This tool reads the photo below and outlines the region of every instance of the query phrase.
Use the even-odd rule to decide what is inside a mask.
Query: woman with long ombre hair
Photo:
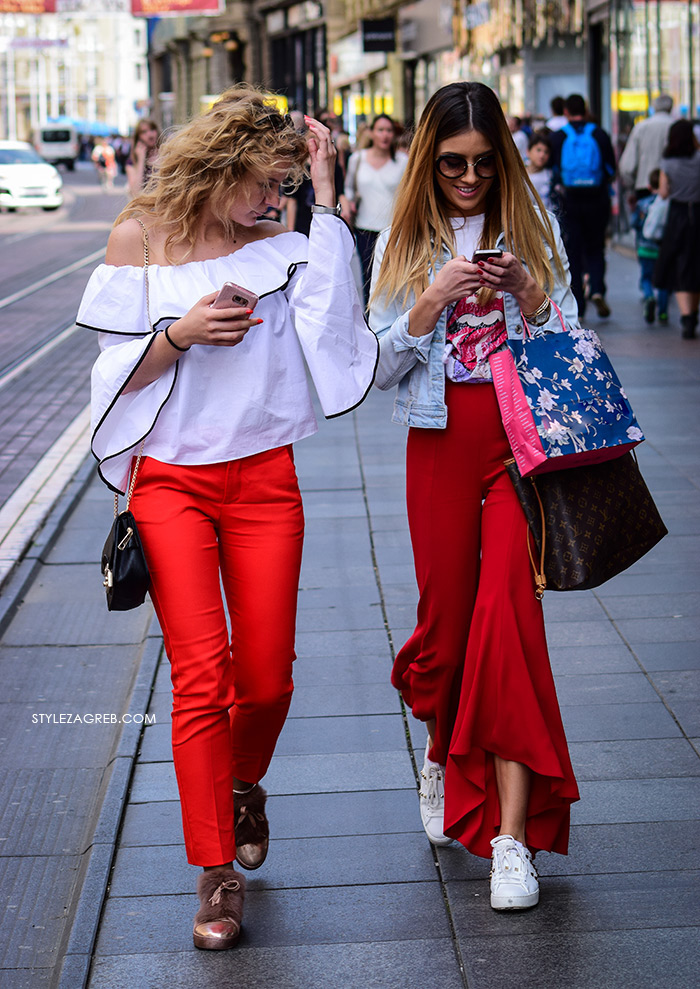
[[[120,215],[108,241],[106,260],[91,276],[78,315],[79,324],[99,331],[101,351],[92,374],[93,449],[102,479],[116,492],[134,491],[131,502],[151,576],[150,595],[162,629],[173,683],[172,742],[188,863],[203,867],[197,886],[200,905],[193,924],[194,946],[203,949],[233,948],[240,934],[245,878],[232,864],[251,870],[261,867],[267,854],[269,830],[262,785],[292,698],[296,607],[304,522],[291,444],[317,431],[307,374],[308,369],[326,417],[343,414],[362,401],[373,381],[378,342],[365,323],[350,264],[355,243],[336,206],[334,182],[335,152],[328,129],[309,117],[307,139],[256,90],[236,86],[164,143],[150,184]],[[316,200],[308,239],[262,217],[270,207],[278,208],[280,183],[298,184],[305,173],[307,158]]]
[[[488,359],[511,338],[576,328],[578,310],[569,286],[568,264],[555,220],[547,214],[528,177],[494,91],[479,83],[454,83],[436,92],[423,111],[397,198],[392,225],[377,240],[369,318],[382,346],[376,384],[385,390],[398,385],[393,419],[410,427],[407,448],[407,503],[419,596],[416,630],[397,656],[391,678],[416,718],[426,723],[428,735],[420,791],[420,814],[430,842],[439,846],[457,838],[473,854],[492,859],[491,906],[498,910],[522,910],[539,902],[539,886],[531,855],[538,850],[567,852],[570,804],[578,798],[549,662],[541,603],[536,599],[527,548],[527,523],[503,464],[511,455],[497,404]],[[495,250],[498,256],[480,258],[475,252]]]

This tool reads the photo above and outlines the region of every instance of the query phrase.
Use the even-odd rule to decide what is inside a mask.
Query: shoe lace
[[[242,805],[239,810],[239,815],[235,826],[239,827],[244,821],[248,820],[253,827],[263,822],[266,818],[264,813],[248,810],[247,805]]]
[[[226,891],[235,892],[240,889],[240,884],[238,880],[230,879],[222,882],[216,889],[208,901],[210,905],[215,906],[222,902],[224,893]]]
[[[444,795],[443,772],[438,766],[430,766],[427,775],[423,768],[420,774],[424,782],[420,785],[419,796],[425,800],[430,808],[435,810],[440,809]]]

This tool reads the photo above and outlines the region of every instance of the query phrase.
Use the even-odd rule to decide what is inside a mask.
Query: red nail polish
[[[246,315],[251,315],[253,311],[252,309],[245,309]]]
[[[261,318],[259,318],[255,321],[257,325],[261,324],[265,321]]]
[[[483,269],[484,263],[483,261],[479,261],[478,264],[479,267]]]

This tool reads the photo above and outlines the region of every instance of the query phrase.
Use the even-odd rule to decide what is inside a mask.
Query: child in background
[[[650,324],[655,321],[657,306],[659,322],[668,323],[668,292],[663,289],[657,289],[656,299],[652,282],[655,264],[660,248],[660,240],[651,240],[643,235],[643,227],[650,208],[658,195],[660,171],[657,167],[649,175],[649,193],[637,201],[630,220],[632,228],[636,230],[636,247],[640,270],[640,288],[643,294],[644,316],[645,321]]]
[[[542,200],[547,210],[553,210],[554,206],[552,198],[552,169],[547,167],[551,156],[551,145],[546,134],[536,131],[530,138],[528,144],[527,168],[531,181]]]

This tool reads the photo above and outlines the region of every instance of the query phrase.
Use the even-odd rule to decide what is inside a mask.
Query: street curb
[[[0,588],[0,635],[3,634],[13,617],[22,597],[27,590],[42,562],[43,557],[54,545],[60,534],[64,523],[94,478],[94,461],[92,455],[88,453],[73,477],[66,485],[41,526],[37,530],[29,547]]]
[[[75,884],[80,890],[75,908],[58,981],[54,983],[56,989],[84,989],[87,983],[104,902],[118,845],[118,839],[144,726],[133,722],[134,716],[145,715],[149,706],[163,646],[163,641],[154,615],[143,643],[143,647],[132,690],[128,712],[132,720],[123,726],[104,793],[91,845],[87,851],[81,879]]]

